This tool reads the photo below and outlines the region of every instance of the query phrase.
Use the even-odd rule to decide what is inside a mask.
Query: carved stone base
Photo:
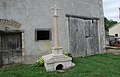
[[[52,47],[52,54],[58,55],[63,54],[63,48],[61,47],[57,47],[59,48]]]
[[[43,58],[45,62],[44,65],[46,69],[46,71],[53,71],[60,70],[67,69],[75,65],[75,64],[71,62],[72,60],[72,58],[64,55],[63,53],[63,49],[61,47],[59,48],[52,48],[52,53],[41,57]]]

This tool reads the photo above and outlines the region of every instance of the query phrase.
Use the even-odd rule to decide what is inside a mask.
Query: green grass
[[[99,55],[91,56],[83,58],[74,58],[73,61],[76,65],[74,66],[76,67],[71,68],[65,72],[64,73],[52,72],[46,72],[44,67],[36,67],[33,65],[21,65],[11,66],[6,68],[4,67],[5,68],[0,68],[0,77],[120,77],[120,56],[118,56],[110,54],[102,54],[104,55]]]

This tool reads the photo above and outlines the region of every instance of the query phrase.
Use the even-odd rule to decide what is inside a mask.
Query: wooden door
[[[21,38],[22,40],[21,35],[21,33],[6,33],[1,35],[2,47],[2,59],[3,65],[8,64],[12,64],[21,62],[21,58],[22,54],[21,56],[22,52],[22,43]]]
[[[97,22],[97,20],[87,20],[78,18],[74,18],[70,17],[68,21],[69,34],[70,44],[70,51],[73,55],[78,56],[84,56],[97,54],[99,49],[98,40],[98,31],[97,27],[98,29],[97,25],[98,27]]]
[[[86,46],[85,41],[86,43],[85,38],[85,28],[84,30],[85,21],[83,19],[73,18],[69,18],[69,23],[68,27],[69,25],[69,30],[70,44],[70,51],[73,55],[78,56],[85,56],[86,54]]]
[[[97,54],[99,50],[98,37],[98,28],[97,21],[95,20],[85,20],[85,30],[86,44],[86,55],[92,55]]]

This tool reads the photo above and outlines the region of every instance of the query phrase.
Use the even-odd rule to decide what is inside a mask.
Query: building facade
[[[109,28],[109,35],[111,36],[115,36],[116,38],[120,38],[120,23],[119,23],[117,24],[116,24]]]
[[[55,3],[61,10],[58,11],[59,38],[59,43],[61,47],[63,47],[64,51],[72,53],[75,56],[83,56],[92,55],[100,53],[103,53],[104,45],[104,36],[105,38],[104,31],[104,24],[103,19],[104,21],[103,11],[103,7],[102,0],[55,0],[57,1],[51,0],[0,0],[0,46],[1,44],[0,52],[0,56],[1,64],[23,63],[28,64],[34,63],[38,59],[43,55],[51,52],[51,47],[54,46],[53,39],[54,40],[53,36],[54,32],[53,27],[53,12],[51,8]]]

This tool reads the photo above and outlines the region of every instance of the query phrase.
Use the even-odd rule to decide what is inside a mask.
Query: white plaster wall
[[[116,24],[116,25],[110,28],[109,29],[109,35],[115,36],[115,34],[118,34],[118,37],[120,37],[120,24]]]
[[[41,53],[46,52],[50,52],[51,50],[51,46],[53,46],[53,38],[52,39],[52,41],[35,41],[35,29],[44,28],[51,28],[53,33],[53,10],[52,12],[51,8],[55,2],[57,6],[61,8],[62,9],[58,12],[59,20],[59,37],[60,45],[65,51],[69,51],[69,42],[68,38],[69,38],[67,26],[68,25],[67,22],[68,21],[66,16],[64,15],[67,14],[78,15],[83,16],[96,17],[100,18],[99,25],[99,43],[100,51],[102,51],[104,42],[104,38],[103,15],[102,0],[56,0],[56,3],[55,0],[0,0],[0,19],[11,19],[16,21],[22,24],[22,26],[20,29],[20,30],[24,30],[24,35],[25,47],[24,52],[25,56],[23,61],[26,63],[34,63],[41,55]],[[54,36],[53,35],[52,33],[52,37]]]

